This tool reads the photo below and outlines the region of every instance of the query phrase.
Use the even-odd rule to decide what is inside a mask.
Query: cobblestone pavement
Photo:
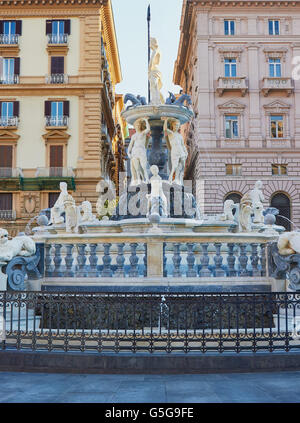
[[[64,374],[0,372],[0,403],[20,402],[25,403],[137,403],[145,402],[166,403],[210,403],[214,402],[221,403],[229,402],[268,403],[300,402],[300,372],[254,373],[224,374],[195,374],[173,375],[130,375]]]

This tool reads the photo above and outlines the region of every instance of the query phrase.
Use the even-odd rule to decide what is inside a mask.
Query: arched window
[[[289,221],[284,218],[290,219],[291,215],[291,210],[289,197],[283,193],[276,193],[272,196],[271,203],[271,207],[276,207],[279,211],[279,215],[281,216],[276,216],[276,224],[285,227],[287,231],[291,231],[291,225]],[[279,217],[282,216],[284,217]]]
[[[235,203],[240,203],[240,201],[242,197],[242,195],[238,193],[234,192],[230,192],[232,193],[229,193],[225,196],[224,201],[225,202],[227,200],[231,200]],[[233,212],[233,216],[234,215],[236,211],[234,208]]]

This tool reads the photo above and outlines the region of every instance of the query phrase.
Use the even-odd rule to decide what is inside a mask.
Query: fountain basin
[[[161,120],[162,117],[174,118],[179,120],[181,124],[186,123],[191,120],[194,115],[194,112],[186,107],[179,106],[175,105],[162,105],[158,106],[148,105],[132,107],[122,112],[122,116],[129,124],[133,125],[136,120],[142,118],[148,117],[151,125],[151,121],[157,120]]]

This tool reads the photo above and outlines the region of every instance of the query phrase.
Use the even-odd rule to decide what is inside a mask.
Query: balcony
[[[8,128],[13,129],[17,128],[18,124],[18,117],[0,117],[0,127],[3,128]]]
[[[222,96],[225,91],[231,91],[240,92],[243,98],[248,90],[248,84],[246,78],[247,77],[220,77],[217,81],[217,86],[216,91],[220,97],[221,96]]]
[[[19,35],[15,34],[0,34],[0,45],[18,45],[19,41]]]
[[[67,128],[68,126],[68,116],[46,116],[46,128],[56,127],[63,128]]]
[[[4,220],[8,221],[12,220],[16,220],[16,211],[14,210],[0,210],[0,220]]]
[[[48,44],[53,45],[61,45],[68,44],[68,34],[48,34]]]
[[[264,77],[262,81],[262,91],[264,96],[267,97],[270,91],[286,92],[286,96],[290,96],[294,89],[292,78],[280,77]]]
[[[46,75],[46,76],[45,80],[46,84],[67,84],[68,82],[68,75],[64,74],[52,74],[50,75]]]
[[[9,167],[9,168],[4,167],[0,167],[0,178],[16,178],[23,177],[23,174],[21,169],[19,168],[13,168]]]
[[[19,84],[19,75],[5,75],[1,77],[0,78],[0,84],[7,85],[15,84]]]
[[[67,178],[73,178],[75,177],[74,172],[72,168],[54,167],[49,167],[47,168],[37,168],[37,170],[35,176],[37,178],[52,178],[52,177],[56,178],[60,177]]]

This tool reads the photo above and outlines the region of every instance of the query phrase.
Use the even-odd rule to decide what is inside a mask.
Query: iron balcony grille
[[[68,126],[68,116],[46,116],[46,126],[61,127],[63,127]]]
[[[0,44],[3,45],[9,45],[14,44],[14,45],[19,43],[19,35],[17,34],[0,34]]]
[[[18,126],[18,117],[0,117],[0,126],[3,127],[14,127]]]
[[[68,34],[48,34],[48,44],[67,44],[68,42]]]
[[[100,293],[12,292],[0,292],[0,308],[4,324],[4,330],[0,341],[0,348],[27,349],[31,350],[62,351],[132,352],[163,352],[167,353],[180,352],[188,353],[193,352],[206,353],[212,351],[221,353],[227,351],[238,353],[244,351],[250,352],[279,350],[283,351],[300,350],[300,326],[299,315],[300,295],[295,293],[272,292],[254,293],[209,293],[193,294],[184,292],[176,293]]]
[[[72,168],[54,167],[51,167],[47,168],[37,168],[36,172],[35,177],[74,177],[74,172]]]
[[[4,167],[0,167],[0,178],[14,178],[23,177],[22,169],[18,168]]]
[[[5,220],[9,221],[12,220],[16,220],[16,211],[14,210],[0,210],[0,220]]]
[[[49,84],[67,84],[68,82],[68,75],[64,74],[53,74],[49,75],[46,75],[46,83]]]
[[[0,84],[19,84],[19,75],[5,75],[0,77]]]

